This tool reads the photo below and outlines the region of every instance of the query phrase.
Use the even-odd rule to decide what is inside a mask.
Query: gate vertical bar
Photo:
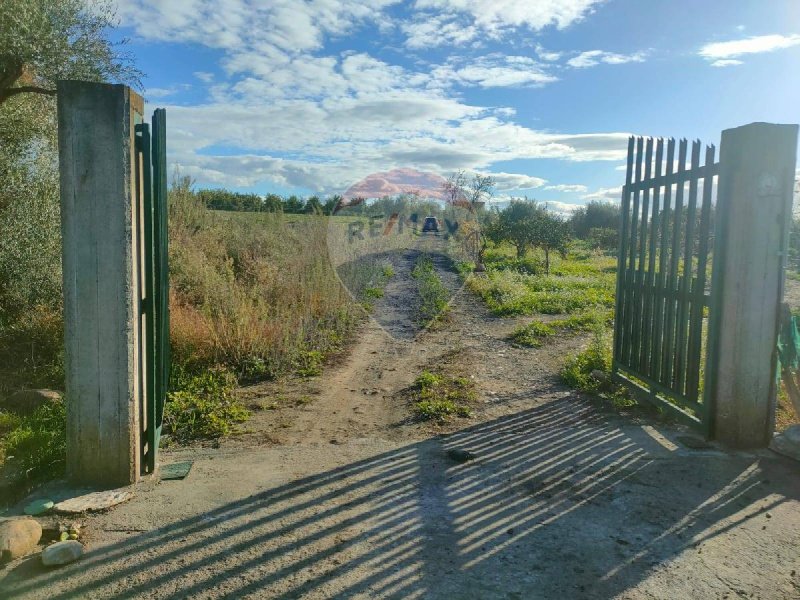
[[[682,225],[681,221],[682,215],[686,163],[687,143],[686,138],[679,141],[679,149],[678,168],[676,174],[676,183],[675,206],[673,212],[673,221],[670,260],[670,266],[667,287],[665,318],[666,328],[664,346],[665,347],[663,372],[667,378],[661,377],[667,386],[674,389],[674,354],[671,350],[675,339],[675,326],[677,306],[678,272],[680,257],[680,244]]]
[[[675,142],[674,138],[670,138],[667,143],[667,161],[665,173],[666,183],[664,193],[664,200],[660,218],[661,232],[658,263],[659,263],[658,274],[656,281],[656,299],[654,337],[654,354],[651,361],[653,371],[651,375],[655,381],[660,381],[663,373],[661,359],[664,346],[664,324],[666,301],[666,275],[668,252],[668,244],[670,229],[670,209],[672,185],[669,181],[673,173]]]
[[[641,363],[643,372],[650,377],[653,377],[652,361],[654,341],[653,335],[654,325],[654,311],[656,298],[655,287],[656,241],[659,235],[660,223],[659,205],[660,197],[660,186],[656,186],[653,192],[651,219],[651,231],[649,239],[648,266],[645,284],[647,291],[643,321],[643,331],[642,358]],[[660,179],[663,159],[663,139],[659,138],[656,142],[656,149],[655,164],[653,172],[656,179]]]
[[[641,222],[638,249],[638,258],[637,271],[635,277],[636,286],[640,293],[634,295],[635,304],[633,313],[634,318],[631,344],[633,348],[633,354],[630,366],[636,365],[636,369],[641,369],[643,314],[643,308],[647,301],[647,293],[644,289],[645,268],[646,260],[648,221],[650,193],[650,188],[646,187],[642,193]],[[650,180],[651,175],[653,144],[653,138],[647,138],[645,149],[644,181]]]
[[[715,148],[713,145],[706,148],[704,165],[706,170],[703,182],[703,191],[701,207],[697,258],[698,262],[696,282],[692,290],[692,300],[689,337],[690,356],[701,357],[702,346],[703,317],[705,301],[706,274],[709,244],[712,192],[714,177],[712,169],[715,159]],[[699,362],[688,364],[687,377],[687,388],[697,393],[700,382],[700,366]],[[702,411],[701,419],[705,426],[706,435],[710,433],[712,425],[709,407],[709,397],[704,397],[701,406]]]
[[[626,264],[631,193],[630,188],[632,180],[632,171],[634,155],[634,148],[635,138],[631,136],[628,142],[628,152],[627,157],[626,180],[622,190],[621,205],[621,223],[619,240],[616,297],[620,309],[615,316],[615,333],[614,358],[621,361],[624,336],[623,335],[623,324],[625,316],[625,305],[622,301],[627,293],[627,273]]]
[[[632,352],[631,336],[634,318],[633,309],[635,297],[634,290],[636,281],[635,274],[636,250],[640,192],[634,188],[631,216],[631,225],[628,243],[628,264],[626,270],[626,290],[624,298],[624,313],[623,332],[622,361],[626,364],[630,364]],[[643,138],[638,138],[636,144],[635,175],[635,184],[642,181]]]
[[[679,393],[689,395],[690,391],[686,389],[686,373],[689,361],[692,357],[687,346],[688,339],[690,294],[693,278],[693,254],[698,181],[697,172],[699,167],[700,151],[700,140],[695,140],[692,145],[689,185],[689,196],[686,208],[683,263],[683,275],[680,281],[678,318],[677,319],[677,348],[675,364],[675,384]]]

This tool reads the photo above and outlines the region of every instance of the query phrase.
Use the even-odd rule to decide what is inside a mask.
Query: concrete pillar
[[[67,475],[74,482],[113,486],[133,483],[140,475],[140,401],[138,320],[140,295],[137,272],[136,195],[135,175],[134,122],[142,122],[143,99],[125,86],[61,80],[57,88],[63,254],[67,420]]]
[[[776,396],[775,372],[777,335],[784,284],[784,271],[792,211],[792,197],[796,158],[798,126],[755,123],[723,131],[721,140],[715,249],[711,332],[710,388],[714,401],[714,437],[726,445],[737,448],[766,447],[773,433]]]

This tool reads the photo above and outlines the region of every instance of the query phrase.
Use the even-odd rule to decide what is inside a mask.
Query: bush
[[[198,374],[189,374],[178,368],[173,378],[173,386],[175,390],[168,393],[164,416],[165,431],[181,444],[196,439],[213,439],[229,435],[235,428],[236,424],[246,421],[250,413],[241,405],[235,396],[236,379],[231,373],[224,370],[211,370]]]
[[[597,393],[601,391],[602,381],[592,376],[592,371],[600,371],[610,378],[612,363],[612,352],[610,338],[604,332],[598,331],[594,335],[588,347],[569,359],[561,371],[561,379],[570,386],[589,393]]]
[[[34,478],[46,478],[59,476],[64,472],[66,453],[66,408],[64,402],[55,402],[42,405],[30,415],[21,417],[5,417],[5,427],[13,427],[7,434],[3,442],[3,449],[7,459]]]

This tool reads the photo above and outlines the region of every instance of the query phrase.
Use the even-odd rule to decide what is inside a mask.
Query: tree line
[[[222,189],[200,189],[196,193],[208,209],[216,210],[254,212],[281,212],[291,214],[316,214],[331,215],[343,201],[342,196],[334,195],[329,197],[324,200],[315,195],[305,198],[294,195],[283,197],[273,193],[263,196],[253,193],[243,193]]]

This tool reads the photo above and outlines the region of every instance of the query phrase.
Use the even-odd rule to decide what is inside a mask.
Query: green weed
[[[418,310],[418,322],[423,323],[428,323],[445,315],[448,309],[449,293],[435,269],[431,257],[423,254],[417,261],[410,275],[417,281],[418,294],[421,301]]]
[[[612,355],[611,338],[608,331],[597,329],[588,347],[568,359],[560,374],[562,379],[567,385],[609,401],[615,408],[619,409],[637,406],[637,402],[623,387],[613,383],[611,379]]]
[[[474,384],[467,378],[428,371],[424,371],[416,379],[413,394],[413,411],[419,419],[436,421],[444,424],[451,416],[468,417],[473,413],[469,405],[475,400]]]
[[[174,386],[176,391],[169,392],[165,407],[164,420],[165,429],[178,443],[185,443],[197,439],[214,439],[228,435],[235,430],[236,424],[246,421],[250,414],[239,402],[235,395],[236,379],[232,374],[224,370],[209,370],[199,374],[191,374],[178,370],[174,377]]]
[[[66,455],[66,407],[63,401],[43,404],[30,415],[18,417],[7,416],[3,419],[6,427],[14,426],[6,435],[2,445],[7,460],[35,478],[47,478],[59,476],[63,473]]]
[[[511,338],[514,342],[524,346],[540,347],[546,339],[554,336],[559,332],[575,333],[585,331],[598,331],[613,321],[613,311],[608,311],[592,311],[571,315],[565,318],[553,320],[548,322],[534,321],[527,325],[519,328],[512,333]]]
[[[295,372],[302,377],[311,377],[320,375],[322,371],[324,357],[323,353],[317,350],[299,350],[295,359]]]

